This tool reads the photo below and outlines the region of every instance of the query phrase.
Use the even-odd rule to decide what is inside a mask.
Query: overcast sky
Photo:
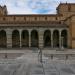
[[[10,14],[51,14],[56,13],[56,7],[58,6],[60,2],[63,3],[67,3],[65,2],[70,3],[75,3],[75,0],[0,0],[0,5],[3,5],[1,6],[6,5],[7,7],[9,15]]]

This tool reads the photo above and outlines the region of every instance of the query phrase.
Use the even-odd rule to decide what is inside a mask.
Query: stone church
[[[0,6],[0,48],[28,48],[36,47],[37,48],[42,48],[59,49],[63,48],[68,49],[74,49],[75,47],[75,3],[60,3],[56,9],[57,10],[57,14],[37,14],[23,15],[24,14],[17,15],[19,14],[12,15],[14,14],[10,15],[8,13],[7,8],[4,4],[4,6]]]

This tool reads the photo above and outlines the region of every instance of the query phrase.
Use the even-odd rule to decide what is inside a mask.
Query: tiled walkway
[[[24,54],[19,57],[18,57],[15,59],[0,59],[0,75],[75,75],[75,60],[74,59],[72,60],[73,59],[69,60],[71,59],[65,60],[61,58],[60,58],[60,56],[56,58],[59,58],[61,59],[56,59],[55,60],[55,56],[54,59],[51,60],[50,57],[42,55],[44,56],[41,58],[43,58],[43,62],[41,64],[38,57],[38,53],[37,52],[33,52],[29,51],[31,52],[26,51]]]

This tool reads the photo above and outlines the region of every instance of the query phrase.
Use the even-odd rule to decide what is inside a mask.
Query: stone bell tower
[[[74,15],[75,15],[75,3],[60,3],[58,7],[57,8],[57,12],[58,14],[62,14],[63,15],[63,19],[67,19],[66,18],[71,16]]]
[[[7,8],[5,4],[4,6],[0,6],[0,16],[7,15]]]

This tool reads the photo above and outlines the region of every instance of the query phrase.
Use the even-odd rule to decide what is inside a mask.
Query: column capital
[[[55,29],[51,29],[49,30],[53,32],[54,30]]]
[[[22,30],[22,29],[18,29],[18,30],[21,34]]]
[[[61,30],[63,29],[59,29],[59,32],[63,31]]]
[[[63,30],[60,30],[59,33],[60,37],[61,35],[61,31]]]
[[[4,29],[6,31],[12,31],[10,32],[14,31],[10,28]]]
[[[32,29],[28,29],[29,35],[31,33]]]

